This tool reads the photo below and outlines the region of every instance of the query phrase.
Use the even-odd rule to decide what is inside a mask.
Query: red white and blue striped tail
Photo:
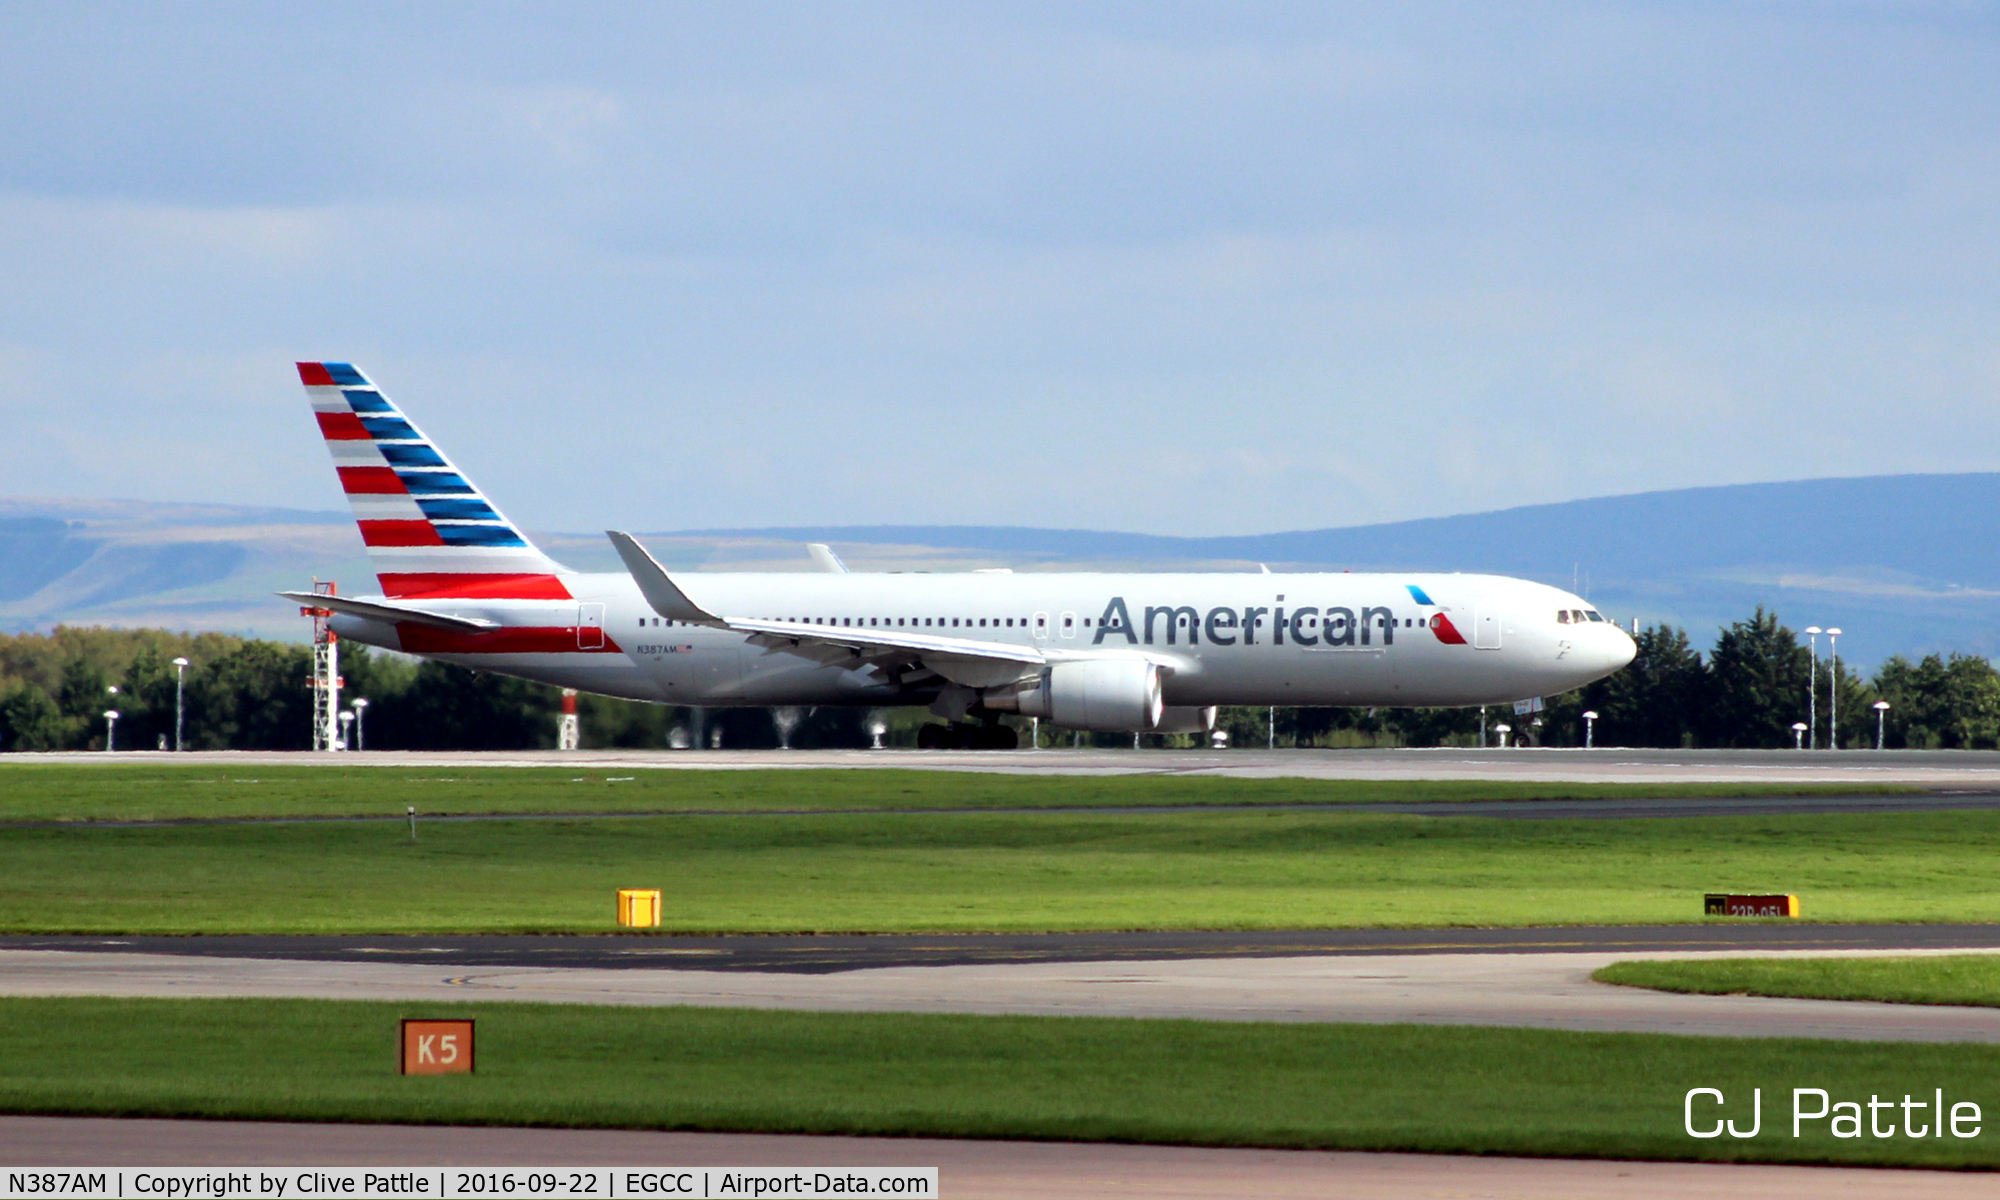
[[[299,372],[386,597],[523,599],[566,599],[572,596],[561,577],[569,573],[534,547],[386,396],[350,363],[300,362]]]

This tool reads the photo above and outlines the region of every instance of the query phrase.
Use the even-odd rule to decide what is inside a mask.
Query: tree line
[[[1869,678],[1812,656],[1799,635],[1761,608],[1724,629],[1708,651],[1697,650],[1685,630],[1661,624],[1637,634],[1638,654],[1629,668],[1583,689],[1546,699],[1543,712],[1518,717],[1511,706],[1446,709],[1374,708],[1227,708],[1219,720],[1235,746],[1471,746],[1501,723],[1512,724],[1515,739],[1558,747],[1584,743],[1584,711],[1597,712],[1594,741],[1601,747],[1788,748],[1815,695],[1821,745],[1830,734],[1845,748],[1875,745],[1877,700],[1888,701],[1883,742],[1890,748],[2000,748],[2000,673],[1983,657],[1964,655],[1889,658]],[[310,747],[310,650],[306,646],[216,634],[61,627],[48,634],[0,635],[0,751],[84,750],[104,747],[106,710],[118,711],[118,749],[152,749],[173,743],[178,657],[186,658],[183,744],[190,749],[304,749]],[[363,737],[370,749],[534,749],[554,746],[560,692],[542,685],[342,644],[343,696],[368,698]],[[923,710],[719,708],[705,711],[584,696],[578,699],[584,746],[637,748],[716,743],[729,748],[822,748],[914,745]],[[1069,735],[1043,731],[1043,744],[1131,745],[1130,734]],[[1194,737],[1149,738],[1151,745],[1192,745]],[[1838,691],[1837,726],[1829,723],[1828,693]]]
[[[105,748],[106,711],[117,711],[116,748],[129,751],[172,747],[176,712],[177,658],[185,658],[182,743],[187,749],[300,750],[311,746],[311,652],[308,646],[210,633],[59,627],[49,634],[0,635],[0,751],[96,750]],[[371,749],[553,749],[561,692],[549,686],[341,643],[342,707],[358,696],[369,700],[358,739]],[[798,748],[870,746],[876,720],[915,732],[910,717],[874,718],[865,710],[823,708],[775,715],[767,709],[692,710],[585,695],[577,698],[585,746],[646,749],[700,740],[736,748],[776,747],[782,738]]]
[[[1888,702],[1880,727],[1885,748],[1962,749],[2000,747],[2000,674],[1983,656],[1931,654],[1916,662],[1893,655],[1865,679],[1843,662],[1836,673],[1822,646],[1818,654],[1774,613],[1759,606],[1751,616],[1723,628],[1704,654],[1678,626],[1658,625],[1638,632],[1636,658],[1627,668],[1582,689],[1545,699],[1542,712],[1517,716],[1512,706],[1462,709],[1279,709],[1277,715],[1279,745],[1386,744],[1420,746],[1477,744],[1482,716],[1491,739],[1495,725],[1511,724],[1515,740],[1550,746],[1581,746],[1586,738],[1585,712],[1595,712],[1594,743],[1606,747],[1707,748],[1783,748],[1795,745],[1794,723],[1812,722],[1820,746],[1873,747],[1877,738],[1877,701]],[[1269,734],[1265,709],[1228,713],[1234,743],[1263,745]]]

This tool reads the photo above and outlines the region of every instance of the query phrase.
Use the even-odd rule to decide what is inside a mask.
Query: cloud
[[[1217,534],[1420,516],[1615,491],[1833,474],[2000,468],[2000,337],[1995,337],[2000,106],[1993,21],[1945,7],[1570,4],[1356,9],[1196,7],[603,7],[581,22],[542,7],[491,5],[478,23],[419,8],[34,10],[18,16],[0,53],[0,306],[11,364],[0,411],[35,438],[0,448],[4,490],[281,504],[330,502],[331,484],[289,374],[292,357],[350,357],[370,368],[523,522],[547,528],[837,521],[1010,522]]]

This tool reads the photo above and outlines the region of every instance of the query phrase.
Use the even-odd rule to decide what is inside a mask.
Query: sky
[[[1181,534],[1251,533],[1386,521],[1663,488],[1843,475],[2000,470],[2000,4],[1743,3],[1454,4],[40,4],[10,3],[0,65],[0,493],[340,508],[340,494],[290,363],[349,359],[367,371],[521,524],[573,531],[860,523],[1011,524]]]

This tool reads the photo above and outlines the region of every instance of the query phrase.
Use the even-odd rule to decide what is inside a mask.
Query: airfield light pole
[[[1809,637],[1809,715],[1808,730],[1811,741],[1810,748],[1817,749],[1816,728],[1816,691],[1817,687],[1816,638],[1822,631],[1819,626],[1808,626],[1805,631]]]
[[[365,750],[365,712],[370,703],[366,697],[356,697],[350,704],[354,714],[355,750]]]
[[[1594,711],[1587,711],[1581,714],[1586,724],[1586,749],[1594,749],[1594,723],[1599,714]]]
[[[1890,707],[1889,702],[1877,700],[1873,706],[1878,718],[1878,728],[1875,748],[1879,751],[1884,748],[1884,729],[1886,712]]]
[[[116,710],[106,710],[103,715],[107,725],[107,737],[105,749],[108,753],[115,750],[115,725],[120,713]]]
[[[1501,748],[1512,748],[1510,737],[1512,726],[1506,723],[1499,723],[1494,726],[1495,733],[1499,736],[1499,744]]]
[[[355,716],[351,710],[344,710],[337,715],[341,729],[341,735],[333,748],[340,750],[350,749],[351,743],[348,733]]]
[[[1830,675],[1829,720],[1829,749],[1838,750],[1837,711],[1838,664],[1837,645],[1837,638],[1843,631],[1837,627],[1829,627],[1826,631],[1829,637],[1831,670]]]
[[[176,715],[173,747],[176,753],[183,750],[184,712],[184,687],[185,671],[190,662],[186,657],[177,657],[171,660],[176,669]]]
[[[1267,708],[1267,749],[1275,750],[1275,705]]]
[[[1808,727],[1805,722],[1796,722],[1790,727],[1795,735],[1795,749],[1803,749],[1803,743]]]

